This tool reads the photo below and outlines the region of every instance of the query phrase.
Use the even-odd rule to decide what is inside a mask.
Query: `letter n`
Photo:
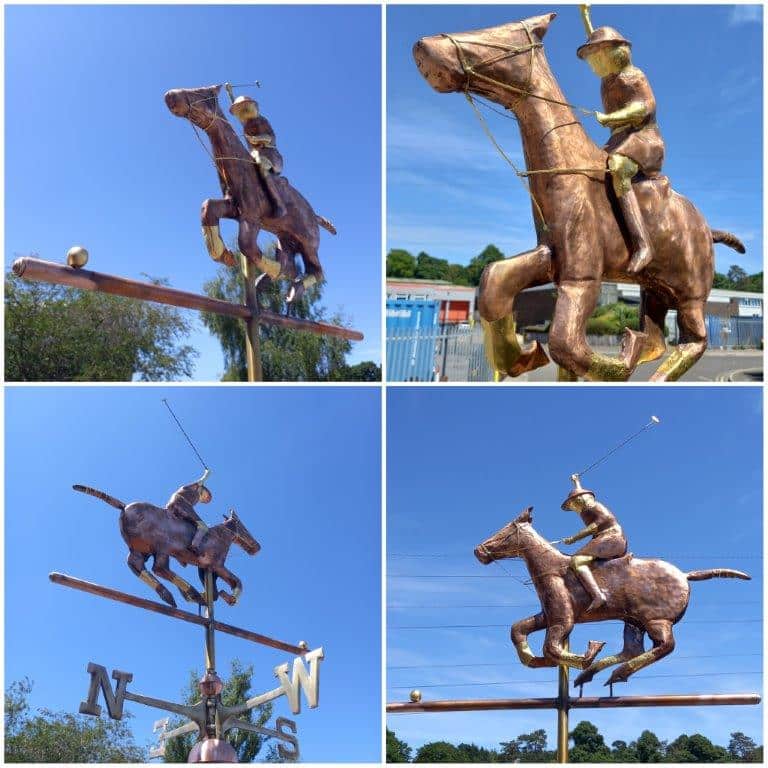
[[[323,649],[319,648],[305,654],[304,658],[309,664],[309,671],[304,664],[304,660],[300,657],[296,657],[293,662],[292,677],[288,678],[288,663],[284,664],[274,668],[274,674],[279,680],[291,707],[291,711],[295,714],[299,714],[301,710],[301,704],[299,692],[303,689],[309,707],[314,708],[318,706],[319,692],[319,679],[320,675],[319,662],[324,658]]]
[[[123,714],[123,707],[127,684],[132,681],[132,673],[115,670],[112,673],[112,678],[117,681],[114,693],[105,667],[89,662],[87,671],[90,676],[90,682],[87,701],[81,702],[79,708],[81,714],[99,716],[101,712],[101,707],[97,702],[100,688],[102,691],[110,718],[120,720]]]

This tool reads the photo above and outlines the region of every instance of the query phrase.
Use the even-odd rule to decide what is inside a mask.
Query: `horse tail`
[[[711,230],[712,239],[714,243],[722,243],[742,254],[746,253],[746,249],[743,243],[732,233],[720,230],[715,230]]]
[[[751,576],[743,572],[736,570],[724,568],[716,568],[714,569],[700,570],[688,572],[686,575],[688,581],[701,581],[716,578],[734,578],[746,580],[751,580]]]
[[[81,485],[72,485],[74,490],[93,496],[122,511],[124,511],[126,505],[124,503],[100,490]]]
[[[319,225],[333,235],[337,235],[337,230],[331,221],[324,217],[316,214],[316,218]]]

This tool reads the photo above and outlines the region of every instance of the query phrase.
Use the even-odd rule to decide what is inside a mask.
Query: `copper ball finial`
[[[77,269],[84,267],[87,264],[89,256],[87,249],[81,246],[72,246],[67,252],[66,259],[68,266]]]
[[[308,648],[308,644],[306,641],[302,640],[298,642],[298,646],[302,651],[306,651]]]

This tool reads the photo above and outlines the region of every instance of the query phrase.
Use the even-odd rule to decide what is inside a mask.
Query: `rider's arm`
[[[608,114],[598,112],[596,115],[597,119],[600,124],[611,128],[637,124],[641,122],[649,112],[647,105],[642,101],[634,101],[627,106],[621,109]]]
[[[572,544],[582,539],[594,535],[598,529],[597,523],[593,523],[572,536],[563,539],[563,543],[568,544]]]
[[[246,137],[248,142],[251,146],[259,147],[264,146],[272,146],[274,137],[268,134],[258,134],[256,135],[249,135]]]

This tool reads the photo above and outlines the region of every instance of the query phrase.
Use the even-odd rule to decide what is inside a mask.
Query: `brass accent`
[[[415,703],[420,702],[422,698],[422,693],[417,689],[415,689],[410,692],[410,701]]]
[[[517,336],[514,315],[510,314],[493,321],[481,320],[483,331],[485,351],[486,357],[492,369],[502,376],[506,376],[508,371],[515,365],[520,355],[520,346]]]
[[[632,180],[639,170],[639,166],[629,158],[618,154],[609,155],[608,162],[608,166],[612,173],[612,179],[613,187],[617,197],[622,197],[632,190]]]
[[[221,262],[224,254],[227,250],[226,246],[221,237],[218,225],[208,226],[203,225],[202,231],[207,251],[212,259],[217,262]]]
[[[67,251],[66,260],[68,266],[77,269],[84,267],[87,263],[89,258],[89,254],[88,250],[81,246],[74,246]]]
[[[587,37],[589,38],[594,32],[594,28],[591,19],[590,12],[591,4],[580,4],[580,12]]]
[[[569,733],[569,710],[568,706],[569,702],[569,670],[567,665],[563,664],[558,666],[558,696],[557,719],[557,763],[568,763]],[[569,644],[567,639],[564,644],[564,650],[569,651]]]

